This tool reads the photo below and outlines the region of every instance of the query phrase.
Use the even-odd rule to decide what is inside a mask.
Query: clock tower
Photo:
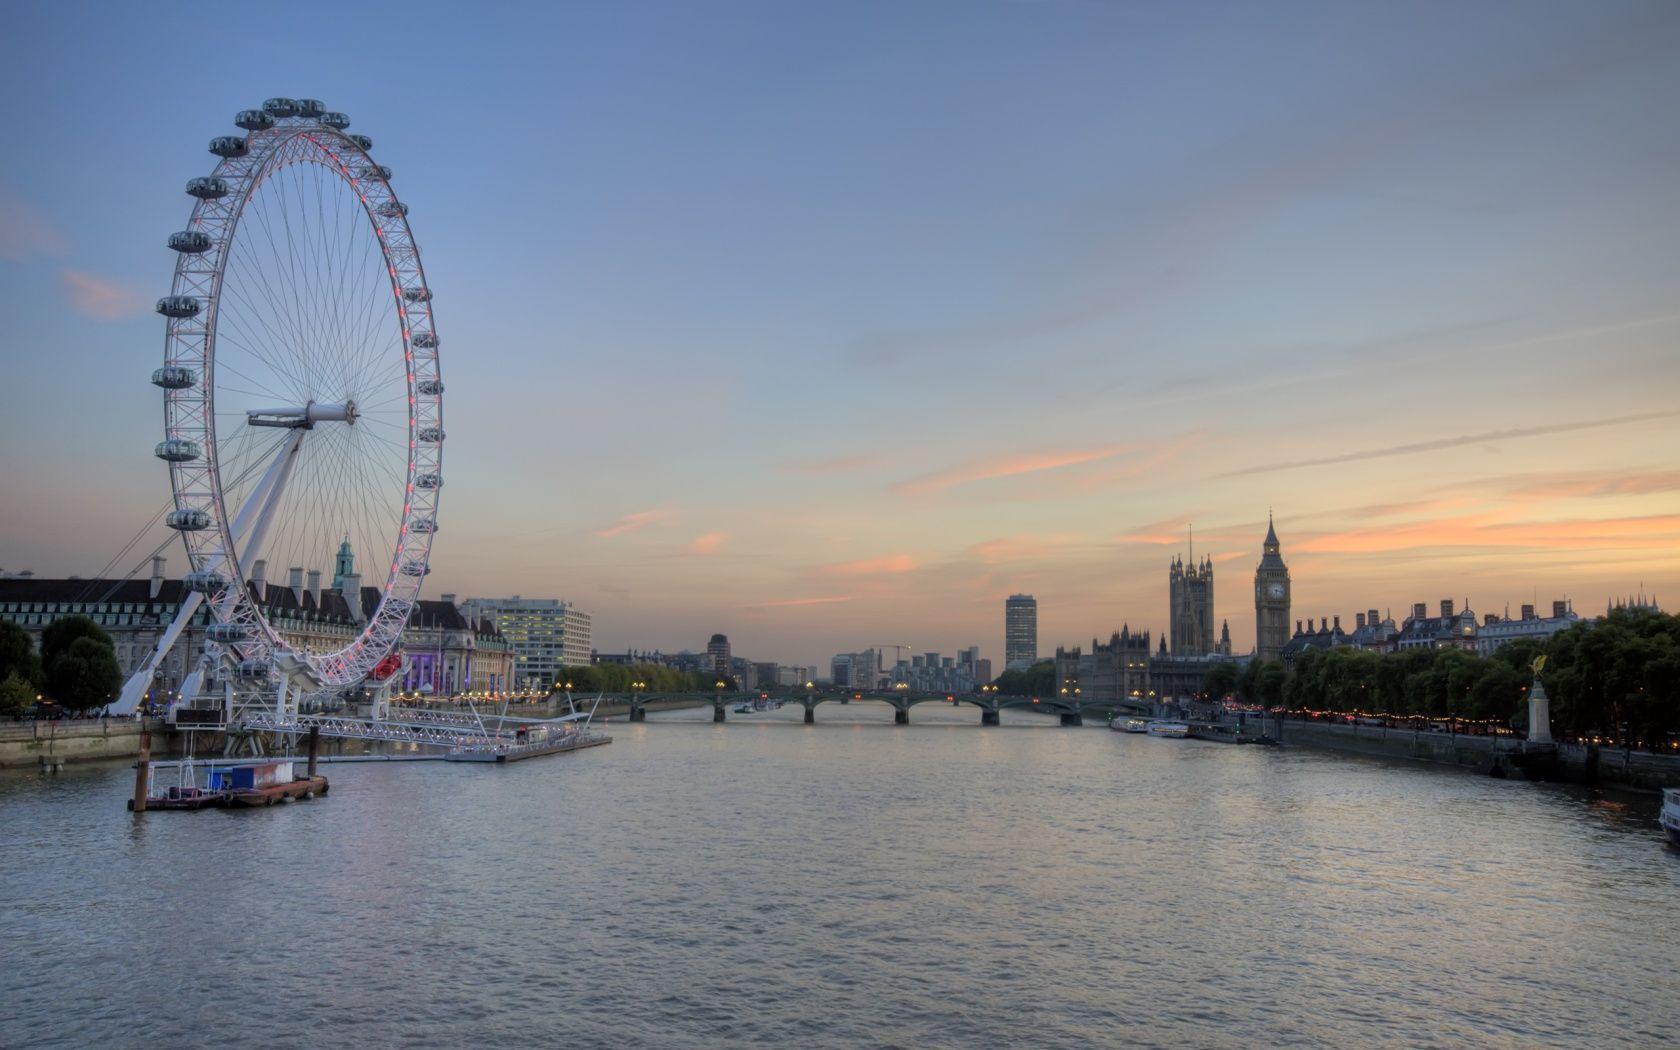
[[[1255,602],[1257,635],[1255,655],[1260,660],[1277,660],[1289,639],[1289,620],[1291,601],[1289,572],[1280,555],[1280,545],[1269,513],[1268,531],[1263,544],[1263,555],[1255,574]]]

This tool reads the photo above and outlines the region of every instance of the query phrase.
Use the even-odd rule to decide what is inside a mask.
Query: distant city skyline
[[[1037,597],[1040,656],[1128,624],[1168,633],[1168,568],[1189,526],[1222,582],[1211,613],[1245,652],[1256,635],[1250,581],[1273,507],[1300,619],[1455,600],[1485,612],[1568,597],[1585,616],[1632,592],[1680,595],[1680,309],[1680,62],[1680,8],[1666,3],[1406,9],[1389,5],[861,4],[809,9],[770,4],[459,8],[422,2],[383,6],[290,5],[255,46],[238,20],[196,22],[187,58],[177,22],[146,8],[31,5],[0,44],[0,82],[15,149],[0,159],[0,280],[10,301],[1,438],[16,454],[0,509],[0,567],[92,577],[165,502],[157,389],[163,330],[151,303],[167,292],[185,179],[211,170],[206,143],[266,96],[308,94],[348,113],[411,206],[444,338],[449,448],[437,543],[424,594],[527,594],[569,600],[592,615],[596,648],[703,648],[719,632],[743,655],[809,665],[891,638],[944,654],[975,643],[1003,669],[1002,602],[1017,591]],[[428,26],[400,47],[374,47],[396,16]],[[332,547],[308,567],[334,575]]]

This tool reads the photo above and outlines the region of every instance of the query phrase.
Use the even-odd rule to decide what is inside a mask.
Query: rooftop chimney
[[[445,603],[454,604],[456,597],[456,593],[445,593],[440,595],[440,599]]]
[[[1419,602],[1413,604],[1412,611],[1412,619],[1417,620],[1421,620],[1427,617],[1426,603]]]
[[[161,591],[164,577],[165,556],[155,554],[152,558],[152,570],[149,591],[149,598],[152,602],[157,600]]]
[[[1441,599],[1440,604],[1441,618],[1451,618],[1454,614],[1454,603],[1452,599]]]
[[[304,571],[302,567],[293,566],[288,568],[288,586],[299,606],[302,606],[304,591]]]
[[[1366,614],[1364,612],[1356,613],[1356,629],[1362,629],[1366,626],[1367,622]]]
[[[1534,604],[1523,604],[1521,607],[1521,618],[1526,621],[1531,620],[1536,618],[1536,610]]]
[[[1566,600],[1554,600],[1552,604],[1552,616],[1555,618],[1562,618],[1568,614],[1568,604]]]
[[[1484,625],[1491,625],[1499,622],[1499,616],[1494,613],[1490,612],[1485,614],[1484,615]]]
[[[1339,615],[1335,615],[1333,619],[1333,629],[1336,631],[1340,631]]]
[[[1295,634],[1299,635],[1303,633],[1302,620],[1297,619],[1296,623]]]
[[[1373,608],[1367,611],[1367,622],[1370,626],[1375,627],[1379,625],[1380,621],[1377,609]]]
[[[322,592],[321,582],[322,574],[319,569],[312,569],[308,571],[308,582],[307,589],[313,600],[315,606],[318,610],[321,604]]]
[[[263,592],[266,582],[266,559],[259,559],[254,562],[251,577],[251,582],[260,602],[265,598]]]

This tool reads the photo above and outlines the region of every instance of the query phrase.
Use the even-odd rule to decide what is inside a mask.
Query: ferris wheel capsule
[[[392,169],[387,165],[374,164],[362,169],[359,174],[360,179],[378,179],[389,182],[393,174]]]
[[[179,366],[164,366],[152,372],[151,383],[166,390],[180,390],[189,388],[197,384],[197,374],[193,369]]]
[[[253,658],[239,661],[234,668],[235,677],[248,680],[268,678],[274,666],[270,660]]]
[[[431,518],[419,518],[411,522],[409,526],[410,531],[417,534],[427,535],[434,534],[437,530],[436,521]]]
[[[293,117],[297,112],[297,105],[294,99],[282,97],[276,97],[265,100],[262,108],[272,116],[278,119]]]
[[[225,590],[228,584],[227,578],[219,572],[203,570],[195,570],[184,575],[182,581],[184,586],[188,591],[203,594],[212,594]]]
[[[168,296],[158,300],[156,306],[156,312],[166,317],[177,319],[190,318],[196,315],[200,310],[199,300],[192,296]]]
[[[403,289],[403,298],[412,303],[428,302],[431,298],[431,291],[427,288],[423,286],[411,287]]]
[[[442,487],[442,480],[441,475],[434,473],[425,473],[417,476],[414,481],[415,488],[424,491],[434,491]]]
[[[413,334],[411,340],[414,347],[422,349],[436,349],[439,344],[438,338],[434,332],[422,331]]]
[[[390,218],[405,217],[408,213],[408,204],[400,202],[385,202],[375,210],[380,216]]]
[[[234,123],[242,129],[249,131],[259,131],[273,127],[275,123],[274,117],[262,109],[241,110],[236,116]]]
[[[186,190],[188,194],[203,200],[221,199],[229,193],[229,187],[225,180],[212,176],[192,178],[187,184]]]
[[[296,115],[303,118],[314,119],[319,118],[324,112],[324,105],[320,100],[303,98],[293,100],[296,107]]]
[[[364,152],[370,152],[373,147],[373,141],[369,136],[358,134],[351,134],[346,137],[354,143]]]
[[[170,511],[166,516],[165,522],[168,527],[181,531],[198,531],[209,527],[211,518],[207,511],[196,508],[184,508]]]
[[[204,635],[211,641],[223,644],[242,642],[250,638],[251,632],[244,624],[236,622],[218,622],[207,625]]]
[[[322,114],[319,118],[319,124],[339,130],[343,130],[350,126],[350,118],[342,112],[330,111]]]
[[[247,139],[240,136],[219,136],[211,140],[209,151],[218,156],[225,158],[235,158],[247,155],[248,149]]]
[[[441,444],[446,437],[443,428],[436,426],[421,427],[416,436],[419,441],[430,444]]]
[[[176,463],[194,462],[202,457],[202,451],[198,443],[189,439],[171,438],[158,443],[154,449],[155,456],[165,462]]]
[[[427,379],[417,382],[416,387],[417,393],[423,396],[430,397],[440,396],[444,391],[443,381],[439,379]],[[441,430],[440,435],[439,440],[441,440]]]
[[[199,230],[188,230],[178,232],[171,235],[168,240],[168,247],[182,254],[199,254],[205,252],[211,247],[213,242],[208,234]]]

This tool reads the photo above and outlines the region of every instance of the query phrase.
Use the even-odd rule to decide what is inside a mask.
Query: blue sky
[[[0,50],[9,146],[0,162],[0,278],[9,295],[3,437],[15,455],[0,525],[0,566],[56,574],[95,572],[165,498],[157,393],[144,380],[162,353],[151,301],[168,287],[167,234],[185,222],[184,179],[211,169],[205,145],[240,110],[276,93],[317,97],[349,113],[411,207],[445,339],[449,481],[431,591],[564,596],[595,612],[601,646],[700,646],[717,629],[758,658],[809,661],[879,641],[1000,654],[1004,594],[1038,593],[1045,649],[1119,627],[1165,625],[1165,565],[1190,521],[1221,569],[1217,611],[1243,646],[1253,636],[1249,576],[1270,505],[1295,572],[1298,617],[1468,596],[1479,610],[1569,594],[1589,608],[1638,585],[1680,595],[1680,300],[1680,9],[1671,4],[971,4],[227,5],[16,5]]]

